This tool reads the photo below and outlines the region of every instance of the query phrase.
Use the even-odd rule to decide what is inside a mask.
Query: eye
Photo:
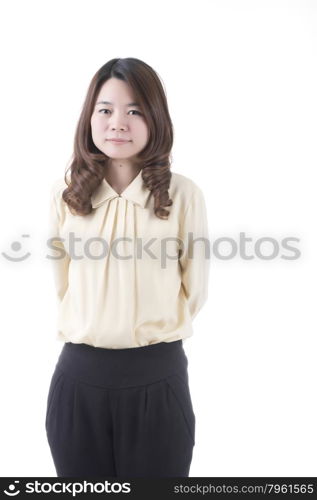
[[[140,111],[134,110],[130,110],[129,113],[132,112],[136,113],[141,116],[142,116],[142,113],[138,112]],[[106,111],[106,112],[111,110],[104,108],[102,109],[101,109],[97,112],[99,113],[101,113],[104,114],[101,112]]]

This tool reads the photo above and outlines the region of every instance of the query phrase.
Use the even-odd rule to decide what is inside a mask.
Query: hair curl
[[[99,91],[104,82],[113,77],[126,81],[134,93],[134,97],[139,102],[149,130],[149,140],[141,152],[137,155],[138,167],[142,169],[142,178],[145,185],[151,192],[154,198],[154,214],[161,219],[168,219],[169,212],[163,208],[172,205],[173,201],[169,197],[168,191],[172,174],[170,168],[171,164],[170,157],[173,141],[173,125],[169,114],[166,96],[160,79],[156,72],[146,63],[136,58],[116,58],[109,61],[100,68],[93,77],[89,86],[75,133],[74,142],[74,149],[70,165],[63,176],[68,187],[64,190],[62,196],[72,212],[81,215],[88,215],[92,210],[91,196],[105,178],[105,171],[109,158],[96,147],[92,139],[91,128],[91,118]],[[70,179],[67,178],[67,174],[70,169]]]

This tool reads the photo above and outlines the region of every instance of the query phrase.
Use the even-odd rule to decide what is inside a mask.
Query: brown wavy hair
[[[142,169],[142,178],[145,185],[151,192],[154,198],[154,214],[161,219],[167,219],[170,212],[163,208],[173,204],[168,192],[172,174],[170,169],[171,163],[170,159],[173,142],[173,127],[168,108],[167,99],[159,76],[148,64],[136,58],[116,58],[110,60],[99,69],[93,77],[89,86],[75,133],[74,142],[74,149],[70,165],[65,172],[64,179],[68,187],[62,192],[62,198],[68,205],[72,213],[83,215],[89,214],[92,210],[91,196],[102,182],[105,176],[105,171],[109,158],[96,147],[92,139],[91,128],[91,118],[100,88],[108,79],[113,77],[127,82],[134,93],[134,96],[139,103],[149,130],[149,138],[147,144],[137,156],[138,163],[137,167]],[[70,179],[67,178],[67,174],[70,169]]]

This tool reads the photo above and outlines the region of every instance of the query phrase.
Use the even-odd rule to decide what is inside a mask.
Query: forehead
[[[103,84],[97,96],[96,102],[100,102],[110,104],[124,103],[126,105],[135,105],[135,101],[134,94],[127,82],[120,80],[116,78],[110,78]]]

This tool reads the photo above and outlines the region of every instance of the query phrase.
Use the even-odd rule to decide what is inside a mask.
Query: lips
[[[107,141],[116,142],[121,142],[119,143],[124,142],[131,142],[128,140],[114,138],[110,138],[106,140],[109,140]]]

